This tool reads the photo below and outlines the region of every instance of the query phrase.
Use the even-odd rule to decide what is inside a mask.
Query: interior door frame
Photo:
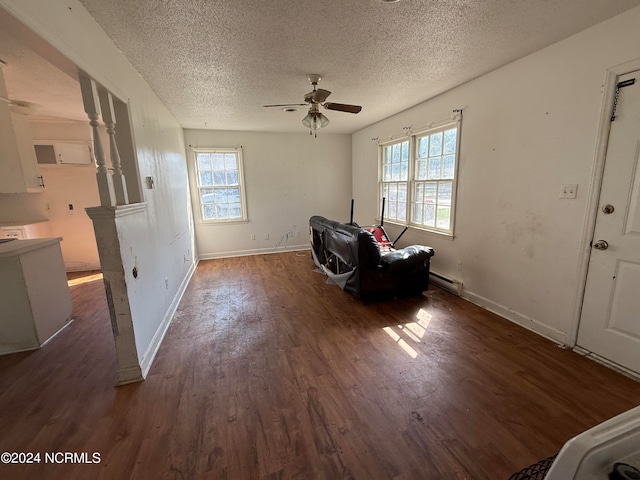
[[[576,298],[571,323],[572,327],[567,337],[568,347],[573,348],[577,346],[577,340],[584,300],[588,272],[592,249],[591,244],[595,230],[606,159],[611,128],[611,113],[613,109],[616,85],[620,76],[640,69],[640,58],[607,69],[603,91],[602,104],[596,142],[595,157],[592,169],[589,190],[584,229],[581,242],[580,260],[577,285],[574,297]]]

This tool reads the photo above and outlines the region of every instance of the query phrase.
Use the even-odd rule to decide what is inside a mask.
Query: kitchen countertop
[[[44,238],[21,240],[16,240],[0,243],[0,258],[19,255],[34,250],[60,242],[63,237],[56,237],[54,238]]]

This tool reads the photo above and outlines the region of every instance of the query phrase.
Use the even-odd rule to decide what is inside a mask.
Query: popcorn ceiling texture
[[[640,4],[640,0],[437,0],[407,0],[397,3],[385,3],[379,0],[80,0],[185,128],[266,131],[304,131],[301,120],[306,113],[305,107],[294,113],[286,113],[277,108],[265,109],[263,104],[300,103],[311,88],[307,80],[307,73],[322,74],[321,87],[333,92],[329,101],[362,105],[364,110],[358,115],[323,110],[332,123],[322,131],[329,133],[351,133]]]

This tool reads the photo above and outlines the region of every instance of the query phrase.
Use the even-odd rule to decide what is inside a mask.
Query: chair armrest
[[[414,245],[397,250],[382,255],[380,263],[386,270],[395,271],[401,271],[424,267],[430,264],[430,259],[434,254],[434,250],[430,247]]]

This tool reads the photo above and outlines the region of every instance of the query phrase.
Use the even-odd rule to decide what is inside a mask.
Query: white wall
[[[309,248],[308,221],[311,215],[320,215],[337,220],[348,221],[351,195],[351,136],[319,133],[317,139],[305,133],[272,133],[190,130],[185,130],[185,143],[194,147],[242,147],[247,198],[248,222],[217,225],[200,223],[196,189],[191,190],[196,221],[196,237],[200,258],[209,258],[257,253],[269,253],[286,249]],[[194,185],[193,159],[189,155],[189,166]],[[255,240],[251,240],[251,234],[255,234]],[[265,240],[265,234],[269,234],[269,239]]]
[[[141,177],[154,176],[155,190],[144,189],[145,210],[134,218],[121,222],[124,230],[118,232],[123,269],[126,277],[128,298],[131,308],[137,353],[140,363],[148,366],[184,286],[194,268],[194,248],[183,131],[175,119],[78,0],[51,2],[47,0],[0,0],[0,4],[120,99],[129,102],[140,173]],[[135,265],[139,273],[136,279],[131,274]]]
[[[376,143],[370,138],[402,134],[404,125],[417,127],[446,118],[457,108],[463,108],[456,228],[456,237],[452,240],[410,229],[400,244],[419,243],[433,246],[436,254],[432,262],[433,269],[463,281],[466,297],[534,330],[564,343],[571,331],[576,308],[583,232],[589,213],[587,209],[602,99],[602,88],[606,69],[640,57],[640,8],[636,8],[363,130],[353,135],[353,192],[358,204],[372,223],[376,215],[377,163]],[[579,184],[577,200],[559,200],[560,184]],[[399,230],[389,226],[391,237]],[[462,262],[462,271],[457,270],[458,262]]]

